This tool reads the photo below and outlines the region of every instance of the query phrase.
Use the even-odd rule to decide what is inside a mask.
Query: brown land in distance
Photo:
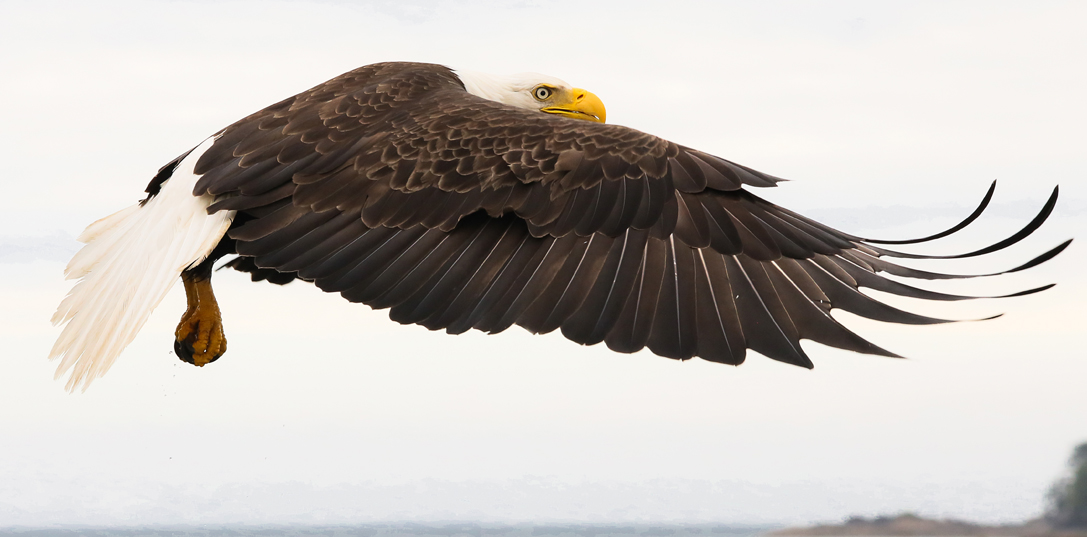
[[[955,520],[940,520],[926,519],[908,513],[896,516],[884,516],[868,519],[854,516],[842,524],[781,529],[765,535],[775,537],[841,537],[854,536],[877,537],[905,537],[924,536],[955,537],[963,536],[976,537],[1087,537],[1087,530],[1058,530],[1041,520],[1034,520],[1018,524],[994,525],[984,525]]]

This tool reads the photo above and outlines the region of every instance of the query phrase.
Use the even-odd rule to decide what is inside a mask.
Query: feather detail
[[[55,378],[71,371],[66,387],[70,392],[80,387],[84,391],[94,379],[103,375],[122,351],[134,338],[183,271],[206,258],[226,232],[234,217],[235,211],[222,211],[209,215],[206,210],[215,200],[214,195],[192,196],[192,190],[199,176],[192,174],[196,161],[215,141],[210,137],[179,163],[171,178],[164,183],[160,191],[142,204],[129,207],[93,223],[78,238],[86,244],[73,258],[66,268],[66,278],[79,280],[59,306],[52,319],[54,325],[66,324],[50,353],[50,359],[60,359]]]

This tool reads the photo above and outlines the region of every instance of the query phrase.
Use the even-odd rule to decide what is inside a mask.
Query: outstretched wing
[[[454,74],[444,67],[422,64],[379,64],[352,71],[228,126],[197,164],[198,182],[193,194],[217,196],[210,210],[238,210],[230,235],[240,256],[231,266],[277,282],[300,278],[374,308],[390,308],[391,319],[457,333],[473,328],[493,333],[517,324],[539,334],[560,329],[567,338],[586,345],[604,342],[613,350],[632,353],[645,347],[662,356],[684,359],[696,356],[733,365],[742,362],[748,348],[780,361],[812,367],[798,340],[805,339],[859,352],[895,356],[847,330],[829,315],[833,307],[883,321],[914,324],[947,322],[894,309],[859,292],[859,286],[930,300],[959,300],[967,297],[925,291],[883,278],[881,272],[917,278],[962,277],[911,270],[889,263],[881,257],[921,257],[883,249],[868,241],[833,229],[765,201],[742,188],[774,186],[779,179],[626,127],[592,123],[513,108],[468,94]],[[1037,228],[1051,211],[1056,192],[1041,214],[1018,235],[968,257],[1008,246]],[[1014,270],[1025,268],[1056,255],[1067,243]],[[980,208],[950,234],[976,218],[991,197],[992,189]]]

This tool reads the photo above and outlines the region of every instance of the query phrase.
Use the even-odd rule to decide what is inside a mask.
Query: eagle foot
[[[220,310],[211,290],[210,279],[196,278],[183,273],[182,278],[185,285],[188,307],[175,332],[174,351],[182,361],[201,367],[216,360],[226,352],[227,343],[223,328]]]
[[[216,360],[225,353],[227,344],[217,307],[212,314],[208,315],[204,309],[184,315],[176,330],[176,338],[174,344],[174,351],[182,361],[201,367]]]

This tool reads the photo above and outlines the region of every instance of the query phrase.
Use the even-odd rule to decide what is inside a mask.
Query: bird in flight
[[[232,255],[226,266],[279,285],[298,279],[389,313],[392,320],[456,334],[472,329],[496,334],[516,324],[536,334],[559,330],[568,339],[587,346],[603,342],[615,352],[632,353],[645,348],[663,357],[741,364],[749,348],[775,360],[810,368],[812,363],[798,342],[803,339],[862,353],[896,357],[848,330],[829,314],[835,308],[886,322],[913,324],[949,322],[896,309],[859,292],[860,287],[921,299],[949,301],[976,298],[922,290],[882,275],[932,280],[973,277],[915,270],[889,262],[886,258],[965,258],[989,253],[1016,243],[1038,228],[1055,207],[1057,188],[1037,216],[1018,233],[989,247],[954,256],[923,256],[886,249],[886,245],[920,243],[952,234],[974,221],[990,202],[995,182],[972,215],[947,231],[916,240],[878,241],[843,233],[762,199],[750,190],[777,185],[779,178],[633,129],[605,123],[605,107],[596,95],[539,73],[497,76],[420,63],[381,63],[358,68],[239,120],[167,164],[152,179],[141,202],[91,224],[78,239],[86,244],[66,267],[67,278],[79,280],[54,314],[53,323],[65,325],[49,356],[60,359],[57,378],[69,371],[68,390],[86,386],[107,371],[178,279],[183,282],[188,304],[175,333],[174,350],[182,360],[201,367],[224,355],[227,341],[211,282],[215,262]],[[1061,253],[1068,241],[1005,273],[1033,267]],[[1045,286],[1004,296],[1024,295],[1049,288]]]

